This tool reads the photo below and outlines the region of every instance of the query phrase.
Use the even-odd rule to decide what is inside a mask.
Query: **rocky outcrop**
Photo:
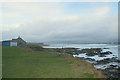
[[[103,52],[102,53],[102,48],[90,48],[89,50],[89,48],[85,49],[78,50],[80,49],[76,48],[56,48],[58,49],[53,49],[57,52],[62,53],[66,53],[72,55],[73,55],[85,54],[89,57],[93,56],[91,57],[98,55],[98,57],[103,57],[107,57],[104,59],[102,60],[97,60],[97,61],[94,59],[82,57],[76,57],[79,58],[83,59],[87,61],[88,61],[94,65],[92,66],[96,66],[103,65],[104,69],[100,69],[107,77],[107,78],[111,80],[115,78],[118,78],[118,75],[120,75],[120,71],[119,73],[120,68],[118,68],[118,65],[114,65],[110,64],[109,66],[106,65],[112,62],[114,63],[114,62],[118,63],[116,62],[120,62],[117,58],[116,56],[115,58],[115,54],[113,58],[107,58],[108,57],[105,56],[110,55],[113,53],[109,51]],[[103,48],[104,49],[109,49],[107,48]]]
[[[115,58],[117,57],[112,57],[114,58],[107,58],[102,60],[96,61],[97,62],[93,65],[105,64],[112,62],[117,62],[119,61]]]
[[[101,70],[107,77],[108,78],[112,80],[112,79],[116,79],[120,77],[117,75],[120,75],[119,69],[120,69],[120,67],[118,68],[114,68],[113,66],[110,67],[103,70]],[[117,66],[117,65],[116,64],[116,66]]]
[[[90,49],[83,49],[79,51],[79,55],[81,53],[86,53],[87,56],[94,56],[99,54],[100,52],[101,54],[102,49],[100,48],[92,48]]]
[[[107,57],[105,56],[113,53],[109,51],[108,51],[104,52],[102,52],[97,55],[100,57]]]

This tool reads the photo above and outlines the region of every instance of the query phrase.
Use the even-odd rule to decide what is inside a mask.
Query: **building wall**
[[[17,46],[17,42],[10,42],[10,46]]]
[[[2,46],[10,46],[10,42],[2,42]]]
[[[26,46],[27,43],[21,38],[19,37],[16,39],[15,39],[4,41],[2,42],[2,46]]]
[[[12,41],[17,42],[17,46],[26,46],[26,42],[21,38],[16,38],[18,39],[12,39]]]
[[[17,42],[18,42],[18,46],[26,46],[26,42],[20,39],[18,39]]]
[[[2,42],[2,46],[17,46],[17,42],[16,42],[4,41],[6,42]]]

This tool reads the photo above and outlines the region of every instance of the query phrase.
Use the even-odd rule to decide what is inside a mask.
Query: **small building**
[[[27,43],[20,37],[16,38],[18,39],[6,40],[8,41],[2,41],[2,46],[26,46]]]
[[[4,41],[2,42],[2,46],[17,46],[17,42],[13,42],[12,40],[10,41],[9,39],[8,41]]]
[[[26,46],[27,42],[26,44],[26,40],[25,42],[21,37],[16,38],[18,39],[12,39],[13,42],[17,42],[17,45],[20,46]]]

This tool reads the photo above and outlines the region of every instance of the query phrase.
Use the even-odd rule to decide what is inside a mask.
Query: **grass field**
[[[1,80],[2,70],[2,46],[0,46],[0,78]]]
[[[3,51],[2,55],[3,61],[3,78],[103,78],[105,77],[101,72],[97,70],[89,63],[83,60],[75,58],[70,57],[72,56],[67,55],[63,55],[59,56],[56,52],[40,51],[33,51],[24,49],[17,47],[3,47]]]

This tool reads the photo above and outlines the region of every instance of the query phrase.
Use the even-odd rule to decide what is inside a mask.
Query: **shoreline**
[[[42,49],[47,49],[51,51],[56,51],[56,52],[64,54],[68,54],[72,55],[73,59],[75,56],[75,58],[82,59],[93,65],[95,69],[96,68],[98,71],[99,70],[105,75],[106,75],[107,78],[112,79],[120,77],[117,75],[120,74],[119,72],[120,66],[117,64],[115,65],[111,64],[107,66],[105,66],[105,65],[113,62],[118,63],[120,63],[120,59],[119,61],[117,57],[108,58],[104,58],[101,60],[96,60],[91,58],[79,57],[73,55],[75,55],[84,54],[88,56],[92,56],[93,57],[97,55],[100,57],[106,57],[108,55],[113,54],[113,53],[109,51],[103,52],[102,53],[102,48],[92,48],[86,49],[72,48],[44,48]],[[98,70],[97,66],[98,68],[99,66],[103,66],[104,68],[105,69],[99,68]],[[108,48],[103,48],[106,49]]]
[[[102,48],[98,48],[84,49],[79,50],[78,48],[65,48],[59,49],[61,48],[58,49],[57,47],[58,50],[56,51],[61,52],[71,54],[72,56],[77,58],[82,59],[90,63],[98,70],[102,71],[104,75],[108,76],[106,77],[110,79],[119,78],[119,75],[117,74],[120,74],[119,71],[120,67],[117,63],[116,65],[111,64],[108,66],[107,67],[103,65],[105,65],[111,63],[111,62],[120,63],[120,59],[119,61],[117,57],[108,58],[105,58],[101,60],[96,60],[91,58],[79,57],[73,55],[85,54],[85,52],[87,56],[90,56],[95,57],[93,56],[98,55],[100,57],[106,57],[106,55],[109,55],[113,53],[109,51],[103,52],[102,53]],[[104,67],[105,67],[107,68],[102,69],[102,68],[97,69],[99,68],[95,67],[96,65],[100,66],[100,65]]]

